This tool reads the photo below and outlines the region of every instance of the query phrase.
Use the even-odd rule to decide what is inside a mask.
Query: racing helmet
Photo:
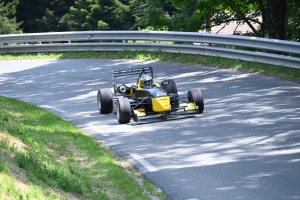
[[[144,75],[142,75],[141,78],[141,82],[143,86],[148,86],[152,85],[152,77],[146,74]]]

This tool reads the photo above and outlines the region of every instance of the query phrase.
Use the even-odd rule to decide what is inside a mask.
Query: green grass
[[[146,51],[135,51],[123,50],[125,51],[111,52],[97,52],[93,51],[79,52],[69,52],[47,53],[28,53],[6,54],[0,54],[0,60],[6,60],[29,59],[84,59],[88,58],[105,59],[123,59],[146,60],[151,60],[172,62],[183,63],[188,63],[197,65],[208,66],[223,68],[228,68],[236,70],[244,70],[252,72],[257,72],[276,77],[297,82],[300,82],[300,70],[281,66],[238,60],[218,57],[199,55],[188,54],[174,53],[169,53],[163,52],[159,50],[150,52],[145,50]]]
[[[150,196],[155,196],[160,199],[169,199],[162,191],[149,181],[143,177],[125,161],[97,140],[89,136],[72,124],[56,115],[42,109],[18,100],[4,97],[0,97],[0,199],[97,199],[101,200],[110,199],[126,199],[130,200],[135,199],[151,199]]]

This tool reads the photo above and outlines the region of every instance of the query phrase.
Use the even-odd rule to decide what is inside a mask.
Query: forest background
[[[263,37],[286,40],[296,41],[300,40],[300,0],[51,0],[0,0],[0,34],[28,33],[51,32],[74,31],[115,30],[149,30],[172,31],[186,31],[193,32],[201,30],[210,31],[212,27],[225,23],[235,21],[239,24],[246,24],[250,27],[251,31],[243,34],[259,37]],[[253,28],[252,23],[258,23],[260,28]]]

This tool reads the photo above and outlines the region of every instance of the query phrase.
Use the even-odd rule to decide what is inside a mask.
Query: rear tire
[[[131,116],[131,110],[130,103],[128,98],[118,98],[116,104],[116,113],[118,121],[121,124],[125,124],[130,122]]]
[[[168,79],[170,80],[165,80],[161,82],[161,87],[169,93],[177,94],[177,87],[175,81],[172,79]]]
[[[98,90],[97,97],[97,101],[98,109],[101,115],[102,114],[107,114],[112,113],[113,107],[113,98],[111,90],[109,88],[106,88]]]
[[[177,87],[175,81],[172,79],[168,79],[170,80],[165,80],[161,82],[161,87],[170,95],[171,99],[170,104],[171,104],[171,108],[172,110],[176,110],[179,106],[179,103]]]
[[[197,88],[193,89],[192,89],[188,91],[188,99],[189,103],[194,103],[197,107],[198,105],[198,114],[203,113],[204,109],[204,102],[201,90]]]

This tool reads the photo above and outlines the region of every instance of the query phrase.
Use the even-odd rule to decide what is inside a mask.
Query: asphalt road
[[[163,62],[145,61],[81,59],[75,60],[0,61],[0,95],[17,98],[45,108],[56,113],[74,123],[105,143],[136,166],[143,174],[159,186],[174,200],[198,200],[202,199],[217,200],[247,199],[252,200],[300,199],[300,84],[252,73],[240,72],[231,70]],[[100,116],[96,104],[96,95],[99,88],[112,88],[111,70],[135,68],[149,66],[154,68],[154,78],[158,81],[171,78],[175,80],[180,94],[185,95],[190,88],[201,88],[205,101],[205,109],[203,114],[191,118],[153,123],[139,124],[134,122],[124,125],[119,125],[114,114]]]

